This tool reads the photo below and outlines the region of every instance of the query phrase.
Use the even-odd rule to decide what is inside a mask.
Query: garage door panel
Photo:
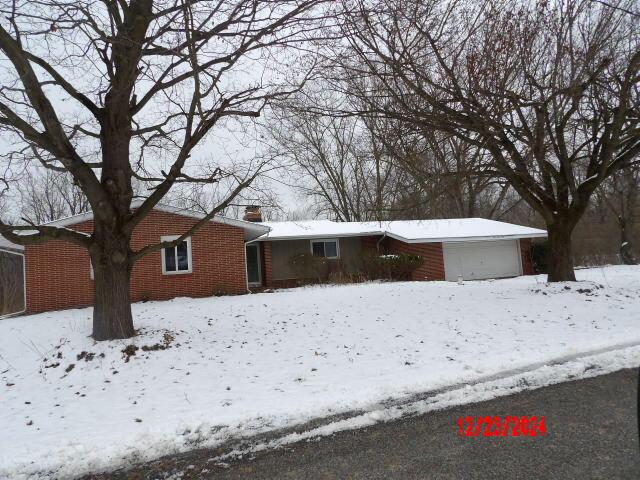
[[[473,280],[510,277],[521,275],[518,245],[516,239],[506,241],[473,242],[445,243],[443,247],[445,270],[445,279],[452,281],[456,280],[460,274],[466,280]]]

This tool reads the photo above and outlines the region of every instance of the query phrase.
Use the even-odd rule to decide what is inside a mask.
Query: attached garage
[[[546,231],[524,226],[480,218],[462,218],[456,219],[404,220],[373,222],[335,222],[327,220],[284,222],[266,222],[271,231],[256,240],[263,243],[264,275],[263,285],[268,287],[279,286],[276,270],[279,264],[287,265],[292,254],[310,250],[310,246],[317,242],[333,241],[341,246],[336,249],[341,263],[353,262],[356,266],[360,252],[376,252],[382,255],[410,255],[422,257],[423,263],[410,272],[410,278],[417,281],[434,280],[456,281],[460,275],[465,280],[476,280],[511,277],[534,274],[531,258],[531,243],[533,239],[547,237]],[[348,242],[359,243],[360,248],[347,249]],[[298,277],[287,279],[295,281]]]
[[[490,241],[453,242],[443,243],[443,252],[445,272],[445,279],[449,281],[456,281],[461,275],[464,280],[476,280],[497,278],[514,277],[522,274],[521,254],[518,240],[498,240]]]

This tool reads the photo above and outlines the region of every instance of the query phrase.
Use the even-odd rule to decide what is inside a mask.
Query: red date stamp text
[[[457,421],[459,435],[468,437],[521,436],[527,436],[531,437],[544,436],[547,432],[545,420],[544,416],[536,417],[538,416],[481,416],[477,417],[468,416],[464,417],[459,417]]]

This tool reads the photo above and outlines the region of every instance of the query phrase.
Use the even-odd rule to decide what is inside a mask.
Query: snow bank
[[[423,399],[380,409],[374,409],[359,415],[328,423],[312,429],[300,432],[295,432],[275,438],[267,442],[260,442],[243,449],[235,449],[212,460],[221,465],[227,465],[225,461],[266,450],[277,448],[294,443],[332,435],[339,432],[358,429],[415,415],[419,415],[464,404],[475,403],[563,382],[595,377],[626,368],[636,368],[640,362],[640,346],[634,346],[576,358],[562,363],[547,365],[514,375],[507,375],[494,380],[484,381],[458,388],[451,388]]]
[[[372,411],[390,399],[401,401],[420,393],[472,383],[512,370],[546,365],[589,352],[640,343],[640,267],[609,267],[577,271],[579,283],[544,285],[542,277],[522,277],[508,280],[456,283],[438,282],[377,283],[331,287],[315,287],[245,296],[142,303],[134,305],[135,324],[141,331],[133,349],[128,342],[94,342],[89,338],[91,310],[69,310],[0,321],[0,478],[63,478],[116,467],[198,447],[217,446],[227,440],[300,424],[319,417],[357,410]],[[459,388],[458,402],[479,399],[472,391]],[[636,353],[626,359],[629,364],[639,360]]]

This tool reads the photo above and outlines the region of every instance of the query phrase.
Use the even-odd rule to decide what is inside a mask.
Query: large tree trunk
[[[638,261],[633,252],[633,247],[631,231],[634,222],[631,222],[631,228],[628,224],[623,214],[619,218],[620,231],[621,231],[620,255],[622,263],[626,265],[637,265]]]
[[[634,265],[638,264],[638,260],[634,253],[634,246],[632,240],[635,227],[635,216],[637,207],[639,192],[638,181],[637,177],[638,173],[628,168],[622,175],[622,180],[623,184],[622,193],[621,212],[618,216],[618,221],[621,232],[620,255],[622,263],[626,265]]]
[[[568,225],[564,222],[560,222],[547,226],[548,232],[548,244],[549,248],[548,255],[548,282],[572,281],[576,281],[573,262],[571,235],[573,228]]]
[[[92,255],[92,260],[94,267],[94,285],[95,289],[93,323],[93,338],[98,341],[105,340],[132,338],[135,334],[132,317],[130,295],[130,284],[132,265],[128,258],[127,252],[110,250],[110,252],[97,252]]]
[[[132,267],[130,243],[132,233],[125,230],[126,220],[131,213],[132,189],[132,171],[130,162],[131,120],[129,116],[129,90],[112,88],[105,96],[105,108],[110,113],[103,118],[101,140],[103,167],[101,171],[101,182],[110,199],[110,209],[101,211],[94,218],[93,247],[92,256],[95,268],[95,292],[93,326],[93,339],[98,340],[108,340],[129,338],[135,336],[130,303],[130,279]],[[114,46],[114,54],[129,58],[125,52],[120,50],[133,47],[124,44]],[[128,71],[130,65],[125,61],[121,68]]]

